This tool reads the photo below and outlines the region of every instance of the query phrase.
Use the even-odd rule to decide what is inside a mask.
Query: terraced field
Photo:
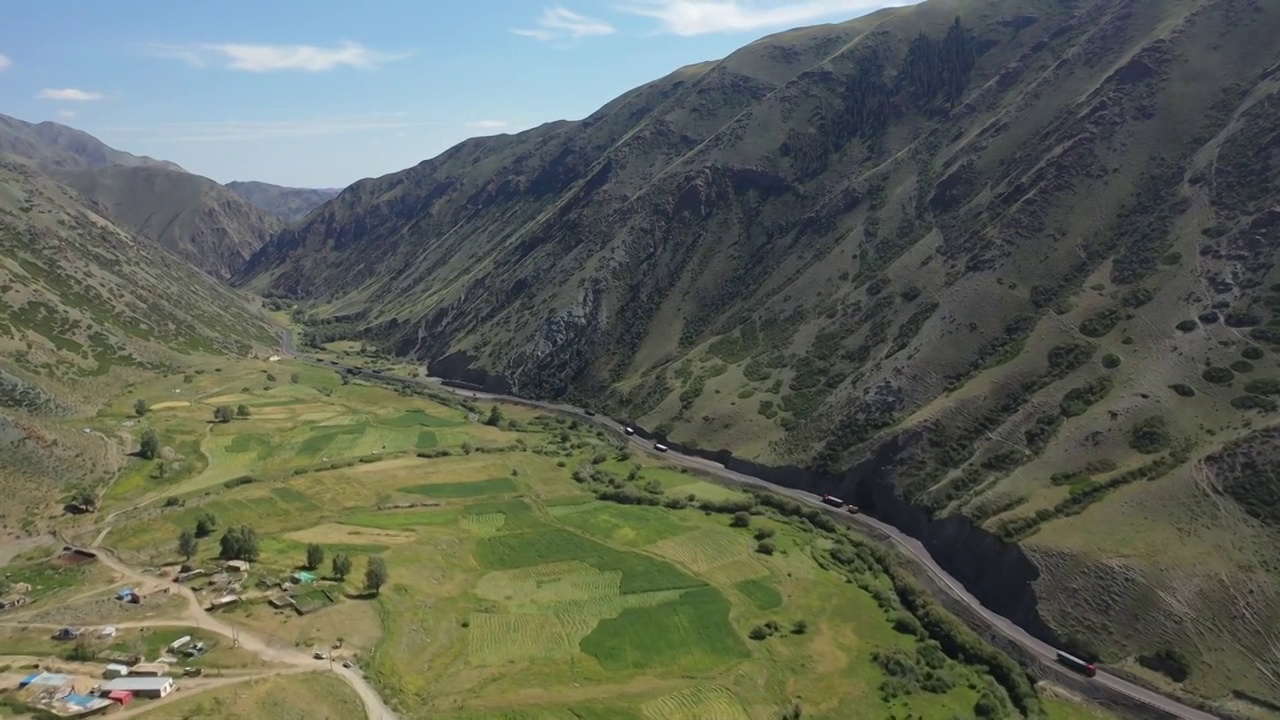
[[[166,435],[204,436],[209,466],[188,476],[138,484],[162,501],[125,513],[105,543],[138,564],[176,562],[175,537],[213,515],[216,531],[200,541],[194,563],[213,563],[224,529],[247,524],[259,537],[254,577],[284,578],[303,562],[309,544],[319,545],[325,555],[318,586],[302,598],[312,615],[274,612],[263,603],[272,592],[247,591],[248,601],[227,611],[241,623],[290,644],[332,645],[340,635],[388,702],[405,718],[565,718],[742,720],[779,717],[801,701],[805,717],[836,718],[855,706],[873,715],[941,720],[969,716],[984,696],[1011,713],[1012,701],[986,671],[938,654],[931,640],[893,629],[904,612],[884,578],[852,576],[834,568],[829,552],[838,539],[758,507],[746,527],[730,527],[729,517],[697,504],[748,497],[649,460],[630,458],[595,431],[513,408],[499,428],[479,423],[483,408],[458,408],[313,374],[269,391],[230,368],[215,387],[202,387],[189,405],[171,406],[146,418]],[[384,557],[392,579],[377,595],[363,592],[365,558]],[[247,404],[250,417],[212,425],[212,400]],[[343,582],[329,577],[328,560],[340,553],[354,559],[354,569]],[[1094,717],[1074,704],[1045,704],[1053,720]],[[441,444],[418,456],[421,434],[430,432]]]

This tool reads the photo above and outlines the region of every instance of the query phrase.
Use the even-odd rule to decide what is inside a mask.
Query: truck
[[[828,494],[821,497],[821,502],[829,506],[837,508],[844,508],[846,504],[843,500],[834,496]]]
[[[654,449],[658,452],[666,452],[670,449],[665,444],[659,443],[654,443]]]
[[[1061,664],[1079,673],[1091,678],[1096,676],[1097,670],[1094,664],[1086,661],[1063,651],[1057,651],[1057,661]]]

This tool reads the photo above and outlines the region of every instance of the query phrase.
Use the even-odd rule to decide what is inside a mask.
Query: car
[[[584,409],[584,414],[589,417],[594,417],[598,414],[594,411],[589,409],[585,410]]]
[[[628,426],[624,428],[624,433],[629,436],[634,435],[635,433],[634,428]]]
[[[350,669],[354,667],[353,663],[350,661],[345,661],[341,664],[343,668]]]
[[[318,651],[313,654],[313,658],[317,660],[325,660],[327,657],[326,653]]]

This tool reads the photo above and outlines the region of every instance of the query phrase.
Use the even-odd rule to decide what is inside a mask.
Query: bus
[[[1063,651],[1057,651],[1057,661],[1061,664],[1088,677],[1095,677],[1097,671],[1095,665]]]

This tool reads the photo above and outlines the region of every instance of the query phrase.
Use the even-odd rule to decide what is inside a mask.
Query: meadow
[[[212,514],[217,530],[201,542],[194,562],[209,564],[218,553],[217,538],[226,527],[249,524],[261,537],[251,579],[282,577],[301,565],[308,543],[320,544],[327,559],[318,571],[337,603],[305,616],[269,609],[251,590],[248,602],[224,612],[242,626],[303,647],[342,645],[393,707],[406,718],[677,718],[772,719],[801,706],[805,718],[843,718],[853,706],[867,717],[969,718],[983,702],[1010,713],[1015,701],[987,670],[946,656],[938,642],[904,620],[887,580],[867,570],[857,574],[831,560],[840,537],[751,502],[747,496],[647,458],[633,457],[604,433],[569,420],[504,406],[496,423],[487,424],[490,407],[466,407],[452,397],[406,396],[319,371],[285,364],[269,372],[285,381],[255,389],[243,378],[255,370],[228,367],[217,383],[199,375],[189,404],[153,409],[145,419],[166,437],[200,436],[206,462],[183,475],[158,478],[108,494],[116,503],[151,501],[121,514],[104,542],[134,564],[176,563],[175,537]],[[366,556],[385,558],[392,579],[375,597],[363,592],[360,582]],[[1045,699],[1044,716],[1059,719],[1105,717],[1079,705]],[[250,417],[221,424],[208,423],[217,404],[248,405]],[[329,578],[328,559],[341,552],[355,559],[353,578]],[[753,507],[745,527],[725,511],[735,502]]]

